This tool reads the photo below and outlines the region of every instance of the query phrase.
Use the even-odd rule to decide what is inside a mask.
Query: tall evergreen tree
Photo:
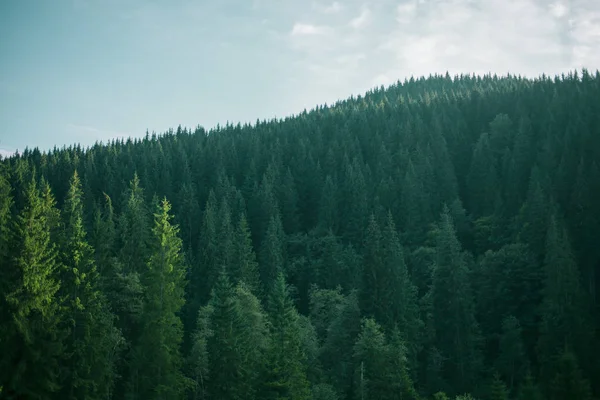
[[[275,282],[279,274],[286,272],[286,238],[280,218],[277,213],[275,216],[271,217],[264,240],[262,244],[260,255],[260,275],[263,286],[264,293],[270,293]]]
[[[569,349],[575,353],[569,356],[582,361],[588,360],[590,346],[589,337],[589,326],[586,326],[588,305],[585,300],[584,292],[582,288],[578,269],[572,254],[569,238],[566,230],[553,215],[549,223],[546,245],[544,290],[541,311],[542,316],[538,348],[543,381],[549,383],[554,375],[557,367],[561,364],[558,357],[565,348]]]
[[[332,321],[328,329],[328,334],[321,353],[321,360],[327,376],[340,396],[347,398],[353,398],[354,383],[354,373],[355,369],[352,356],[353,352],[352,350],[356,340],[361,330],[361,314],[358,302],[358,297],[356,291],[352,291],[344,300],[340,308],[339,312]]]
[[[65,341],[64,358],[60,369],[61,373],[62,390],[58,396],[62,399],[103,399],[110,397],[115,377],[115,364],[123,339],[120,332],[114,326],[114,316],[110,311],[106,299],[100,290],[100,283],[94,260],[93,249],[88,243],[84,226],[83,205],[83,195],[79,175],[75,172],[71,180],[63,208],[62,216],[64,229],[61,252],[61,263],[63,267],[63,278],[60,292],[65,305],[67,328],[70,332]]]
[[[245,215],[242,214],[238,225],[235,234],[234,244],[231,276],[235,282],[243,281],[249,290],[259,296],[261,292],[260,281],[260,274],[258,265],[252,245],[251,235]]]
[[[123,272],[127,274],[134,273],[142,273],[145,269],[145,261],[148,257],[149,235],[149,215],[138,175],[135,174],[125,194],[124,203],[124,210],[120,217],[119,224],[119,229],[121,246],[120,257],[123,268]]]
[[[132,370],[128,387],[128,397],[135,399],[176,399],[180,398],[187,383],[181,371],[183,360],[179,350],[183,339],[183,328],[179,313],[184,303],[185,279],[185,262],[182,251],[182,241],[178,236],[179,230],[178,226],[172,225],[171,204],[164,198],[154,215],[154,226],[152,230],[151,253],[143,279],[145,290],[144,304],[141,321],[142,327],[140,337],[133,350]]]
[[[528,364],[522,339],[522,330],[519,321],[514,316],[510,315],[503,320],[502,325],[502,335],[499,342],[499,355],[495,362],[496,368],[506,380],[508,384],[508,389],[511,390],[521,381]]]
[[[431,293],[433,323],[435,334],[435,346],[446,359],[444,366],[444,376],[457,393],[467,391],[474,384],[480,369],[479,338],[479,329],[475,319],[473,301],[469,284],[469,273],[466,262],[454,230],[453,222],[446,208],[442,214],[436,246],[436,256]]]
[[[273,284],[268,303],[268,310],[270,323],[271,335],[270,347],[267,353],[265,382],[263,392],[260,397],[264,399],[294,399],[301,400],[310,398],[310,392],[305,369],[301,345],[298,322],[299,317],[290,297],[289,290],[282,273],[279,273]]]
[[[63,351],[64,332],[59,327],[62,309],[57,293],[60,285],[57,279],[58,260],[56,246],[51,240],[51,232],[54,222],[49,219],[57,213],[50,193],[41,194],[33,177],[24,194],[24,206],[17,218],[15,229],[15,243],[13,265],[16,279],[10,289],[5,295],[12,321],[4,332],[2,355],[2,382],[3,394],[11,398],[51,398],[53,393],[60,389],[58,373],[58,363]]]

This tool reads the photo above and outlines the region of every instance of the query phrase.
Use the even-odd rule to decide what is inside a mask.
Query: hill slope
[[[555,78],[438,76],[409,81],[281,120],[192,131],[185,129],[82,149],[76,146],[43,153],[34,149],[0,162],[1,349],[0,384],[7,395],[53,398],[240,398],[391,399],[471,392],[483,398],[501,398],[503,392],[530,398],[537,389],[548,399],[587,399],[600,394],[598,354],[600,317],[600,249],[595,236],[600,230],[600,73],[581,72]]]

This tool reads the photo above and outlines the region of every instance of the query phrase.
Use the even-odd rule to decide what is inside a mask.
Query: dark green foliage
[[[514,316],[510,315],[503,320],[502,325],[502,333],[499,340],[499,349],[498,356],[495,363],[496,368],[504,378],[508,384],[508,389],[511,390],[521,381],[527,366],[527,361],[524,344],[522,338],[522,329],[519,322]]]
[[[57,276],[60,265],[57,259],[57,247],[51,240],[51,229],[56,222],[50,219],[59,213],[54,207],[52,195],[47,192],[42,194],[33,178],[26,189],[24,196],[25,203],[16,221],[14,234],[16,238],[13,250],[14,259],[2,268],[10,268],[9,275],[12,279],[5,294],[6,306],[12,316],[3,329],[2,350],[2,389],[9,397],[22,398],[48,398],[59,389],[59,360],[63,351],[64,331],[60,328],[61,304],[57,293],[60,287]]]
[[[564,348],[571,349],[568,360],[588,360],[590,356],[585,349],[589,349],[590,327],[586,326],[588,306],[586,302],[586,297],[581,287],[579,272],[574,261],[570,245],[570,240],[564,228],[557,221],[553,215],[550,219],[547,237],[547,247],[545,261],[544,297],[541,307],[542,316],[539,343],[539,356],[542,363],[542,376],[548,384],[556,369],[567,361],[557,358]]]
[[[268,310],[270,326],[270,345],[267,351],[266,362],[265,385],[260,398],[265,399],[310,399],[309,386],[306,375],[306,368],[304,362],[305,355],[303,351],[300,331],[299,317],[292,303],[289,292],[282,273],[279,273],[273,284],[268,303]]]
[[[495,374],[493,378],[492,384],[490,390],[489,400],[508,400],[508,392],[506,386],[498,374]]]
[[[242,399],[253,399],[257,390],[258,379],[263,363],[263,355],[267,348],[268,342],[266,319],[257,298],[242,284],[236,288],[231,285],[225,273],[222,273],[217,281],[209,304],[200,311],[191,358],[193,369],[192,376],[195,382],[195,398]]]
[[[150,242],[150,255],[142,281],[145,295],[141,317],[141,332],[138,340],[133,347],[130,377],[128,392],[130,398],[151,399],[175,399],[180,397],[184,390],[185,380],[181,370],[183,360],[179,350],[183,337],[183,328],[179,313],[184,304],[185,274],[185,263],[182,251],[182,240],[178,237],[179,228],[171,223],[170,204],[165,198],[158,206],[154,216],[154,225]]]
[[[114,316],[110,311],[108,303],[101,289],[100,281],[94,260],[92,247],[88,244],[83,223],[83,209],[81,183],[76,172],[70,182],[70,187],[67,193],[62,213],[64,230],[61,257],[63,270],[60,293],[65,307],[63,311],[68,315],[65,326],[69,333],[65,340],[64,357],[61,367],[61,381],[62,389],[60,397],[66,399],[103,399],[111,396],[116,373],[116,365],[124,339],[114,325]]]
[[[410,79],[292,117],[217,127],[210,130],[185,128],[83,148],[77,145],[44,152],[32,148],[0,161],[0,398],[204,399],[304,399],[343,400],[433,398],[517,398],[522,400],[599,398],[600,392],[600,334],[600,252],[596,237],[600,227],[600,72],[581,71],[553,77],[442,75]]]
[[[263,293],[269,293],[279,274],[284,274],[286,271],[286,240],[281,221],[278,214],[275,214],[270,220],[262,246],[260,254],[260,277],[263,284]]]
[[[592,400],[590,385],[588,381],[582,377],[582,374],[574,354],[567,350],[562,353],[559,357],[555,375],[550,383],[549,400]]]
[[[469,273],[466,260],[456,236],[452,220],[446,207],[441,217],[441,221],[437,235],[436,256],[431,293],[433,326],[435,331],[435,345],[445,359],[443,370],[443,375],[448,382],[452,382],[455,391],[459,393],[469,389],[474,384],[480,369],[479,338],[479,330],[475,316],[474,307],[469,280]]]
[[[245,215],[242,214],[236,231],[233,246],[233,259],[231,265],[231,276],[235,282],[244,282],[248,289],[258,296],[261,292],[259,267],[256,258],[252,245],[251,235]]]

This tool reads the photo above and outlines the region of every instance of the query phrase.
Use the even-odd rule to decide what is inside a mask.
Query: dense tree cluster
[[[583,70],[558,77],[436,76],[406,81],[284,119],[190,131],[183,128],[137,140],[118,140],[84,149],[76,146],[44,152],[29,149],[0,162],[0,397],[10,399],[287,399],[292,400],[449,399],[591,400],[600,393],[600,245],[600,74]]]

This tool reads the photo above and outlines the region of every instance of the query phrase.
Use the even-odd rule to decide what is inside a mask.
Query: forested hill
[[[11,399],[313,399],[317,400],[432,399],[515,399],[587,400],[600,395],[600,169],[600,74],[583,71],[555,78],[440,76],[411,80],[281,120],[190,131],[182,128],[139,140],[115,141],[86,149],[76,146],[45,152],[27,150],[0,163],[0,397]]]

